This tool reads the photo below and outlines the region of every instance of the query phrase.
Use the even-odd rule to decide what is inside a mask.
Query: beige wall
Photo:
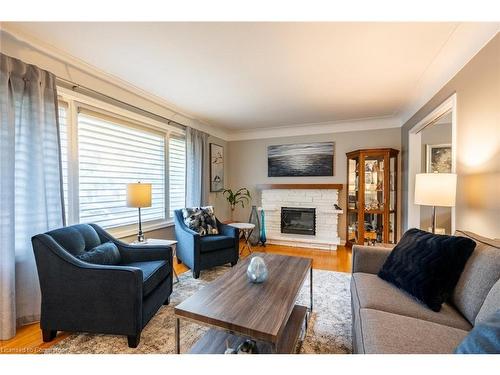
[[[229,153],[229,182],[231,188],[248,187],[253,197],[253,204],[260,206],[260,194],[256,189],[256,185],[266,183],[338,183],[346,185],[346,152],[362,148],[391,147],[400,150],[400,128],[389,129],[352,132],[335,133],[295,137],[273,138],[257,140],[233,141],[228,143]],[[334,177],[267,177],[267,146],[273,145],[309,142],[316,142],[319,141],[335,141],[334,172]],[[235,214],[235,220],[248,220],[250,212],[250,206],[244,209],[238,208]],[[340,216],[339,233],[341,239],[345,239],[345,214]],[[345,188],[339,194],[339,205],[345,209]]]
[[[402,131],[403,169],[405,173],[403,177],[404,226],[407,227],[406,212],[406,202],[413,197],[407,197],[408,185],[408,155],[408,133],[411,128],[449,97],[456,92],[457,101],[457,175],[456,228],[473,231],[484,236],[500,237],[500,99],[500,36],[498,33],[477,55],[404,125]]]

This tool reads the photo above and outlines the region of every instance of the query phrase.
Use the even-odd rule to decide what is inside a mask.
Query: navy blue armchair
[[[58,331],[85,332],[126,335],[129,347],[135,348],[139,344],[141,331],[162,305],[169,303],[169,298],[172,291],[172,248],[167,246],[131,246],[114,238],[96,224],[80,224],[62,228],[34,236],[32,240],[42,294],[40,323],[44,342],[53,341]],[[116,265],[101,265],[88,263],[78,259],[76,255],[109,241],[116,245],[120,253],[121,261]]]
[[[201,236],[196,232],[190,229],[185,225],[183,217],[182,210],[174,210],[175,231],[177,242],[176,250],[177,262],[183,263],[191,269],[195,279],[199,277],[200,271],[229,263],[233,266],[237,263],[239,256],[239,233],[238,229],[221,223],[217,220],[219,235],[211,235]]]

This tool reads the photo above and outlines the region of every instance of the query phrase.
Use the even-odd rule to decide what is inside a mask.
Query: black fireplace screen
[[[316,230],[316,221],[315,208],[304,208],[282,207],[281,210],[281,233],[299,234],[310,235],[315,235]]]

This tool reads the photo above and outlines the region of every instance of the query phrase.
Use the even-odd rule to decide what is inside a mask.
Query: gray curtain
[[[31,242],[31,236],[63,225],[63,211],[58,121],[57,97],[55,77],[50,73],[0,53],[0,261],[0,340],[9,339],[15,335],[16,327],[39,319],[40,311],[40,290]]]
[[[208,205],[209,187],[209,182],[208,171],[209,165],[208,134],[198,130],[188,127],[186,130],[186,147],[187,153],[186,157],[187,161],[186,192],[186,203],[187,207],[193,207]]]

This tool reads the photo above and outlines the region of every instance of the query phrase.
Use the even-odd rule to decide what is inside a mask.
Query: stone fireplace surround
[[[344,212],[341,210],[336,210],[334,205],[338,203],[338,194],[343,185],[340,184],[276,184],[272,185],[259,185],[262,195],[262,208],[264,209],[266,218],[266,234],[268,243],[299,247],[307,247],[325,250],[336,250],[338,245],[341,243],[338,233],[338,215]],[[291,234],[281,233],[281,207],[293,207],[316,208],[316,232],[315,236],[309,235]]]

